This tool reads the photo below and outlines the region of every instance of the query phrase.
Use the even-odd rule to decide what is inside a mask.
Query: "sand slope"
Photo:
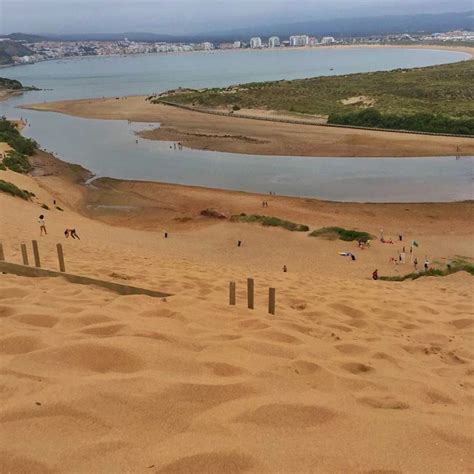
[[[473,388],[473,330],[471,284],[464,276],[399,285],[357,282],[313,280],[273,281],[279,288],[279,312],[275,318],[264,312],[264,287],[258,286],[257,310],[251,311],[242,306],[242,284],[239,280],[239,307],[226,306],[226,280],[220,275],[208,282],[190,271],[188,277],[194,289],[163,301],[145,297],[122,297],[97,289],[72,285],[60,280],[40,279],[32,283],[20,277],[2,275],[0,290],[0,372],[2,376],[2,450],[0,468],[3,472],[351,472],[469,472],[472,466]]]
[[[281,230],[226,223],[174,228],[169,239],[163,240],[161,223],[148,230],[132,230],[123,216],[112,226],[77,214],[75,204],[81,201],[81,190],[55,176],[32,178],[7,171],[1,177],[37,194],[37,201],[29,203],[0,193],[0,237],[8,261],[21,262],[19,243],[39,239],[43,267],[56,269],[55,243],[63,242],[68,271],[173,293],[166,301],[142,296],[120,296],[101,289],[70,284],[60,279],[32,279],[0,274],[0,472],[29,472],[283,473],[338,472],[391,473],[407,472],[462,473],[472,471],[474,414],[474,326],[471,276],[458,274],[443,279],[429,278],[400,284],[370,281],[368,272],[379,262],[388,269],[387,256],[395,250],[377,243],[354,264],[336,255],[341,243],[315,240]],[[421,232],[423,249],[441,258],[457,254],[470,256],[470,227],[466,205],[381,207],[342,206],[278,198],[270,205],[284,215],[310,219],[312,225],[329,222],[360,225],[376,232],[383,217],[387,232]],[[242,194],[164,187],[162,193],[183,194],[199,203],[186,209],[193,217],[203,202],[221,202],[226,210],[259,207],[261,198]],[[251,275],[256,281],[256,310],[245,307],[245,280]],[[266,313],[268,286],[277,288],[277,316]],[[229,280],[237,281],[238,306],[227,306]],[[44,211],[49,235],[39,238],[36,218]],[[64,240],[64,227],[77,227],[81,241]],[[65,211],[40,209],[39,203],[51,203],[54,196]],[[235,246],[236,235],[245,235],[242,253]],[[281,271],[283,261],[291,266],[288,274]]]

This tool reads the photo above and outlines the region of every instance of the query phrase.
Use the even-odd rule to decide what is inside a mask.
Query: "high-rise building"
[[[309,44],[309,36],[307,35],[292,35],[294,36],[290,36],[290,46],[296,47],[299,46],[305,46]]]
[[[326,36],[321,39],[321,44],[330,44],[335,43],[335,38],[331,36]]]
[[[241,41],[234,41],[233,43],[233,47],[234,49],[238,49],[242,47]]]
[[[251,38],[250,43],[250,47],[253,49],[257,49],[262,47],[262,41],[260,37],[253,37],[255,38]]]
[[[273,48],[281,46],[280,45],[280,38],[276,36],[273,36],[269,38],[268,43],[269,48]]]

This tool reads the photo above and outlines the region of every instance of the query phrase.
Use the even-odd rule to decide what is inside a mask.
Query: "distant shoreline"
[[[196,51],[173,51],[167,52],[145,53],[110,55],[96,55],[74,56],[59,58],[52,58],[32,63],[1,65],[0,68],[5,68],[27,66],[31,66],[40,63],[58,61],[67,61],[80,59],[105,58],[147,56],[172,55],[199,54],[216,54],[237,53],[260,52],[270,51],[274,52],[293,51],[291,52],[306,51],[312,51],[330,49],[380,49],[384,48],[401,49],[425,49],[443,51],[450,51],[458,53],[464,53],[470,56],[464,60],[472,60],[474,57],[474,46],[452,46],[432,44],[422,44],[418,45],[404,44],[356,44],[352,45],[321,45],[313,46],[291,47],[266,48],[256,49],[247,48],[227,49],[217,49],[206,51],[202,50]]]

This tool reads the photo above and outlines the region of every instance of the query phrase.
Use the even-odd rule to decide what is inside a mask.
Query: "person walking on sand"
[[[417,258],[415,256],[413,263],[415,271],[416,269],[417,271],[418,262]]]
[[[283,268],[283,272],[285,272],[285,274],[288,270],[286,265],[284,265]]]
[[[429,269],[429,260],[426,258],[425,257],[424,266],[425,271],[428,271]]]
[[[48,235],[47,234],[47,232],[45,224],[45,220],[44,215],[40,215],[38,221],[38,222],[40,226],[40,236],[42,236],[44,232],[44,235]]]
[[[374,280],[378,280],[378,269],[376,269],[372,274],[373,281]]]

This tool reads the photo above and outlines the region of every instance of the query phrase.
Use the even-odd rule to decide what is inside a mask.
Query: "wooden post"
[[[275,306],[276,292],[275,288],[269,288],[269,305],[268,310],[269,314],[275,315]]]
[[[28,255],[27,250],[26,244],[21,244],[21,249],[23,265],[29,265]]]
[[[66,271],[65,268],[64,256],[62,246],[62,244],[58,243],[57,245],[57,249],[59,264],[60,272],[64,272]]]
[[[5,257],[2,243],[0,243],[0,261],[4,261],[5,259]]]
[[[254,281],[252,278],[248,278],[247,281],[247,290],[248,304],[248,308],[250,309],[254,309]]]
[[[38,242],[35,240],[33,240],[32,243],[34,258],[35,263],[35,267],[39,268],[41,267],[40,260],[39,250],[38,246]]]
[[[229,287],[229,304],[232,305],[236,305],[236,283],[234,282],[230,282]]]

